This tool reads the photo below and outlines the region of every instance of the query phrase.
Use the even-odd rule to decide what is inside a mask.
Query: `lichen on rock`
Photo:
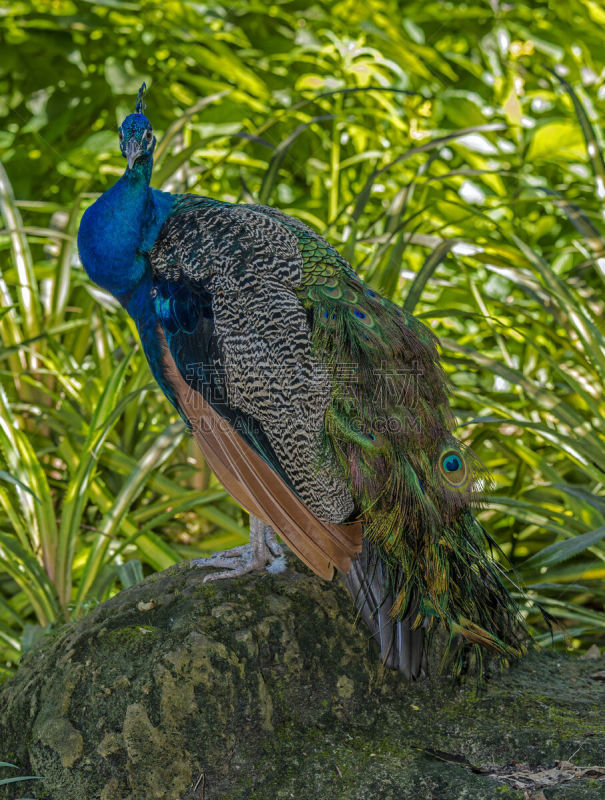
[[[15,676],[0,688],[0,757],[44,778],[26,791],[17,784],[0,787],[0,798],[16,798],[34,790],[37,800],[201,800],[488,800],[523,797],[524,793],[471,768],[522,762],[535,767],[574,757],[578,764],[603,764],[605,748],[605,684],[588,677],[604,664],[551,652],[533,653],[504,672],[491,675],[483,692],[436,676],[414,685],[383,669],[365,628],[356,622],[350,598],[340,581],[324,582],[291,559],[289,571],[203,585],[204,572],[180,564],[118,594],[80,620],[58,629],[25,657]],[[605,783],[588,778],[543,790],[548,800],[605,799]]]

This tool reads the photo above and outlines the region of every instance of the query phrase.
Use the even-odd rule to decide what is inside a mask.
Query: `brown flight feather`
[[[328,579],[333,577],[334,566],[348,574],[352,559],[361,549],[362,526],[360,522],[339,525],[320,521],[272,469],[206,401],[186,383],[171,356],[162,330],[158,327],[158,337],[163,346],[165,375],[173,390],[178,403],[190,422],[195,437],[209,465],[225,488],[241,506],[270,525],[288,544],[300,559],[319,576]]]

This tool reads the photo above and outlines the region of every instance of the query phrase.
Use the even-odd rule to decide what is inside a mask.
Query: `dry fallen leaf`
[[[476,765],[469,762],[465,756],[427,748],[415,748],[422,752],[425,756],[449,763],[465,767],[477,774],[483,774],[493,779],[504,783],[513,788],[524,792],[526,800],[547,800],[541,789],[583,778],[596,778],[605,781],[605,766],[580,766],[566,760],[557,761],[552,768],[537,767],[533,768],[526,763],[515,762],[503,766],[491,764],[484,766]]]
[[[528,792],[582,778],[596,778],[605,779],[605,766],[578,766],[568,761],[555,762],[555,767],[547,769],[532,769],[526,764],[516,764],[517,770],[510,767],[499,767],[490,772],[489,777],[506,783],[513,788]]]

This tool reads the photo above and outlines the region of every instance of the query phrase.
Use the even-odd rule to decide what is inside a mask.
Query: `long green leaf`
[[[157,467],[171,455],[184,435],[183,423],[177,422],[167,428],[155,441],[139,461],[132,473],[125,481],[110,511],[101,522],[100,531],[92,547],[80,582],[75,603],[81,603],[99,575],[103,560],[112,538],[120,527],[135,497],[140,493],[153,469]]]
[[[0,210],[5,220],[10,236],[13,261],[17,271],[18,279],[17,293],[24,324],[24,338],[31,338],[37,336],[40,331],[41,309],[37,282],[35,276],[32,258],[28,243],[23,231],[23,225],[20,213],[16,205],[12,187],[4,167],[0,163]]]
[[[605,525],[595,530],[584,534],[577,535],[572,538],[554,544],[545,548],[522,563],[521,567],[524,571],[535,570],[561,563],[583,552],[589,548],[601,542],[605,537]]]
[[[83,512],[88,495],[88,488],[97,468],[98,454],[105,440],[116,421],[122,407],[133,398],[126,397],[99,425],[100,419],[105,415],[110,404],[114,402],[116,393],[123,382],[131,357],[127,356],[116,366],[96,408],[91,421],[88,436],[84,445],[79,465],[68,485],[66,490],[58,538],[56,572],[57,588],[62,606],[66,608],[71,600],[72,584],[71,586],[72,564]]]

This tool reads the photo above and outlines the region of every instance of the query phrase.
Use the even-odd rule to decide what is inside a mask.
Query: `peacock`
[[[383,664],[414,680],[427,674],[427,652],[434,631],[441,626],[447,633],[447,661],[457,673],[479,663],[486,647],[506,662],[524,652],[526,633],[518,607],[505,587],[503,572],[491,556],[493,543],[473,513],[482,479],[481,467],[471,451],[453,436],[454,420],[448,400],[448,382],[440,364],[436,338],[428,328],[364,282],[330,243],[305,223],[273,207],[257,204],[235,204],[192,194],[173,194],[150,188],[156,139],[144,109],[145,83],[138,92],[135,110],[118,126],[120,149],[128,164],[122,177],[84,212],[78,232],[78,248],[82,264],[92,281],[115,296],[134,320],[152,374],[197,441],[210,467],[233,498],[250,514],[250,544],[192,562],[197,566],[217,568],[206,579],[241,576],[251,571],[283,568],[283,554],[277,536],[317,575],[330,580],[336,569],[343,573],[358,613],[379,645]]]

